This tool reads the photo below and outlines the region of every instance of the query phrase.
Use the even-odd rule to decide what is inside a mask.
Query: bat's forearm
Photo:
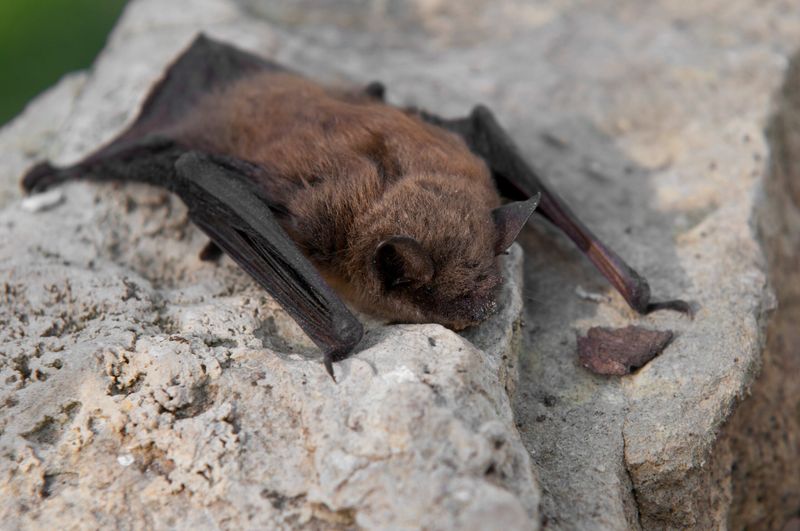
[[[484,158],[494,174],[499,191],[510,199],[523,200],[541,192],[541,201],[537,211],[567,235],[617,290],[634,310],[643,314],[662,309],[668,309],[691,314],[691,306],[683,300],[673,300],[661,302],[651,302],[649,283],[583,224],[559,196],[548,188],[521,155],[511,138],[485,106],[477,106],[467,119],[445,120],[422,112],[422,117],[428,121],[457,133],[463,137],[472,150]]]

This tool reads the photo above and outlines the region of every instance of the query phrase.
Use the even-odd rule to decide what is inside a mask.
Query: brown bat
[[[122,135],[72,167],[56,168],[45,162],[33,167],[22,180],[25,191],[35,192],[74,178],[147,182],[175,192],[188,206],[190,218],[212,239],[200,256],[208,260],[226,252],[285,308],[323,352],[326,369],[333,376],[332,363],[348,356],[362,337],[362,327],[330,286],[359,309],[399,322],[436,322],[457,330],[476,324],[492,313],[496,288],[501,282],[496,257],[508,248],[535,209],[566,233],[635,309],[642,313],[664,308],[688,312],[685,301],[651,302],[648,283],[593,235],[539,179],[486,108],[478,106],[467,119],[446,120],[420,111],[393,107],[383,102],[383,86],[375,82],[360,90],[326,89],[279,65],[200,35],[169,69],[148,96],[136,121]],[[498,191],[515,201],[502,206]]]

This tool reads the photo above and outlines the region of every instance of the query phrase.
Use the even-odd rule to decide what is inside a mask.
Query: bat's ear
[[[538,205],[542,193],[538,193],[527,200],[513,202],[494,209],[492,213],[496,229],[497,237],[495,243],[495,253],[498,254],[502,253],[508,249],[514,241],[521,230]]]
[[[373,260],[374,266],[385,287],[389,289],[404,285],[415,284],[424,284],[432,279],[434,272],[434,264],[429,254],[416,239],[406,236],[392,236],[379,244],[376,248]]]

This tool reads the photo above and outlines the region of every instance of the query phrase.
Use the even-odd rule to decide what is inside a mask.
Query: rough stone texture
[[[751,529],[780,529],[792,514],[800,516],[800,185],[800,55],[795,54],[786,77],[781,92],[773,106],[773,114],[767,131],[771,149],[770,174],[765,185],[765,194],[756,215],[766,251],[772,283],[776,288],[779,310],[769,324],[761,374],[751,389],[751,396],[737,410],[720,438],[720,446],[732,454],[732,464],[724,463],[731,469],[733,508],[730,521]],[[800,518],[793,518],[784,529],[796,529],[800,524]]]
[[[767,277],[786,303],[788,272],[797,270],[797,224],[759,219],[761,210],[777,215],[773,201],[785,194],[787,178],[773,184],[773,193],[765,195],[764,186],[770,179],[773,148],[765,132],[793,48],[800,43],[800,13],[787,2],[597,2],[570,12],[560,22],[560,39],[544,45],[560,90],[550,95],[548,113],[589,117],[591,125],[574,122],[540,128],[546,144],[528,151],[552,175],[562,179],[564,192],[583,210],[584,216],[651,280],[656,294],[689,297],[698,307],[693,322],[664,312],[644,318],[631,316],[617,296],[602,304],[576,298],[571,283],[580,282],[589,292],[607,290],[571,249],[551,246],[526,262],[527,317],[528,329],[516,410],[524,439],[538,468],[543,490],[542,514],[548,525],[558,529],[633,528],[655,529],[778,528],[800,507],[800,489],[797,484],[798,434],[797,344],[791,314],[780,310],[769,323],[775,303]],[[594,376],[579,368],[574,357],[575,333],[593,326],[619,326],[632,322],[678,332],[675,340],[661,356],[630,377],[611,379]],[[523,248],[544,247],[544,238],[538,232],[523,240]],[[761,237],[767,231],[779,231],[782,243]],[[546,145],[551,136],[559,139],[560,152]],[[796,220],[797,211],[785,207],[780,214]]]
[[[3,281],[0,429],[4,473],[1,516],[37,526],[65,516],[92,528],[135,519],[144,526],[331,525],[535,528],[540,498],[508,410],[508,392],[514,391],[515,420],[541,482],[541,523],[553,529],[778,529],[800,510],[800,393],[798,289],[800,82],[788,59],[800,42],[800,13],[792,0],[654,0],[539,0],[410,0],[318,2],[201,0],[168,3],[140,0],[133,2],[93,70],[64,80],[0,135],[0,189]],[[200,28],[325,80],[385,81],[391,101],[460,116],[479,100],[493,108],[532,162],[606,241],[650,279],[656,296],[690,298],[698,309],[694,320],[666,312],[636,317],[564,238],[540,222],[524,232],[525,323],[519,384],[510,347],[516,307],[510,292],[505,312],[471,339],[483,353],[442,327],[372,327],[366,350],[342,366],[341,386],[332,386],[296,328],[229,261],[212,268],[194,258],[203,241],[174,199],[147,188],[70,184],[65,204],[35,215],[20,209],[15,184],[24,166],[40,156],[69,162],[115,133],[132,117],[148,85]],[[630,325],[676,330],[676,338],[664,353],[633,375],[621,378],[591,375],[576,360],[576,337],[592,327]]]

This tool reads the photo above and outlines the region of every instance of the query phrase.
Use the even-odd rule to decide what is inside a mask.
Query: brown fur
[[[262,166],[271,177],[258,185],[289,214],[281,219],[286,230],[338,291],[361,309],[400,322],[437,322],[459,329],[483,319],[493,307],[494,292],[500,281],[494,251],[497,235],[491,212],[500,202],[490,174],[483,161],[472,154],[460,138],[362,94],[326,89],[300,77],[288,74],[264,73],[230,85],[225,91],[207,96],[189,120],[179,125],[176,137],[210,152],[233,156]],[[407,236],[419,242],[435,264],[433,278],[428,282],[386,286],[374,262],[377,246],[391,236]]]

